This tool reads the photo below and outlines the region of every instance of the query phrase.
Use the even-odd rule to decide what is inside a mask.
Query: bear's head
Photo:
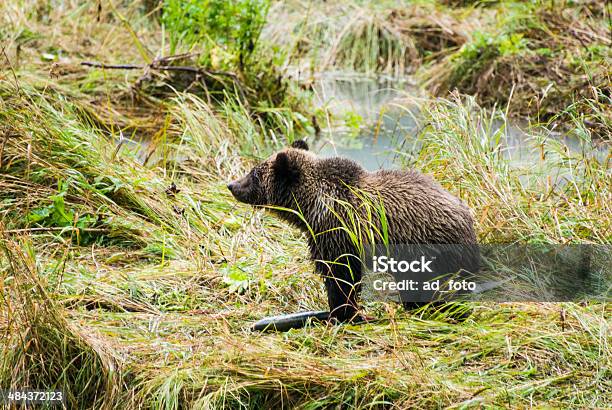
[[[228,188],[234,197],[241,202],[257,206],[273,206],[284,207],[294,209],[294,201],[293,194],[299,187],[303,187],[311,176],[316,157],[308,151],[308,144],[302,140],[292,142],[291,146],[273,155],[263,162],[257,165],[245,176],[228,184]]]

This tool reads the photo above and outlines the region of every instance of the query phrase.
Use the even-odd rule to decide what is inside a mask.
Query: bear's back
[[[455,244],[476,243],[473,225],[473,220],[468,207],[459,199],[452,195],[433,179],[414,170],[382,170],[365,174],[360,182],[360,188],[376,197],[381,198],[388,225],[390,243],[434,244]]]

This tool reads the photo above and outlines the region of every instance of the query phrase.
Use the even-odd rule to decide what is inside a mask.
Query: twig
[[[119,64],[119,65],[99,63],[100,62],[83,61],[80,65],[91,67],[107,69],[119,69],[132,70],[141,69],[143,70],[148,68],[150,69],[164,71],[177,71],[188,72],[210,76],[218,75],[231,77],[237,80],[238,78],[236,74],[231,72],[214,70],[208,70],[192,66],[178,66],[158,65],[155,61],[148,65]]]
[[[212,76],[216,75],[227,76],[237,79],[237,75],[231,72],[211,70],[207,70],[191,66],[159,66],[152,64],[150,68],[154,69],[170,71],[181,71],[190,72]]]
[[[6,47],[2,45],[2,53],[4,56],[8,64],[14,80],[15,81],[15,85],[19,94],[22,94],[21,88],[14,69],[10,60],[6,52]]]
[[[81,65],[91,67],[106,69],[114,69],[135,70],[139,69],[144,70],[175,71],[182,72],[188,72],[213,78],[216,76],[222,76],[231,77],[236,85],[241,96],[244,102],[248,105],[248,101],[242,84],[238,76],[233,72],[213,70],[208,70],[193,66],[180,66],[160,65],[159,62],[166,62],[183,57],[185,55],[180,55],[176,56],[170,56],[159,60],[155,59],[152,63],[145,65],[121,64],[106,64],[97,62],[87,61],[81,62]]]
[[[81,65],[86,66],[107,69],[125,69],[129,70],[138,69],[143,69],[147,66],[139,65],[129,65],[131,64],[123,65],[111,65],[95,62],[89,62],[85,61],[87,62],[81,62]]]
[[[177,60],[182,60],[193,57],[199,56],[202,52],[188,52],[186,53],[177,54],[173,55],[164,57],[159,57],[155,59],[159,62],[164,62],[166,63],[171,62]]]
[[[3,135],[4,137],[1,144],[0,145],[0,168],[1,170],[3,163],[3,159],[2,161],[5,146],[9,136],[8,130],[7,130],[3,132]]]

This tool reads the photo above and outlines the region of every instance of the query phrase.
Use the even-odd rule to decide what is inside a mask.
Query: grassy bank
[[[612,45],[609,7],[602,2],[566,2],[559,5],[547,2],[416,2],[406,4],[392,1],[351,3],[330,1],[323,4],[278,3],[271,12],[280,25],[272,24],[264,34],[274,41],[283,43],[293,51],[292,58],[303,67],[302,78],[307,80],[312,73],[334,69],[347,69],[370,74],[383,73],[395,76],[415,73],[433,95],[445,98],[454,90],[475,96],[478,103],[485,108],[506,108],[513,117],[528,117],[534,124],[563,125],[580,123],[593,137],[609,139],[612,134],[612,119],[610,94]]]
[[[76,2],[48,10],[34,2],[0,4],[1,36],[6,48],[0,56],[0,235],[0,387],[62,388],[67,394],[67,408],[244,408],[413,407],[540,406],[610,408],[610,312],[607,304],[474,304],[474,314],[459,325],[443,313],[405,312],[392,304],[366,305],[366,313],[380,320],[363,326],[314,326],[281,334],[250,333],[251,322],[268,315],[326,308],[321,279],[313,274],[304,238],[271,215],[237,204],[226,191],[225,182],[242,174],[254,162],[295,138],[314,134],[308,94],[286,78],[279,79],[283,93],[271,97],[252,84],[262,66],[240,67],[253,58],[234,50],[226,62],[191,56],[173,64],[195,66],[225,74],[178,89],[176,71],[104,69],[79,66],[81,60],[118,64],[148,65],[147,58],[198,51],[201,39],[163,38],[160,17],[139,1],[125,7],[102,1],[102,9]],[[480,240],[612,244],[610,160],[593,154],[589,131],[580,122],[567,124],[583,139],[583,151],[571,152],[540,130],[531,140],[542,161],[512,169],[499,148],[505,137],[506,113],[482,111],[473,99],[433,100],[423,107],[422,148],[405,162],[434,175],[450,190],[467,201],[475,212]],[[545,176],[553,167],[570,183],[558,184]],[[252,53],[274,49],[274,44],[262,40]],[[281,78],[265,70],[261,78]]]

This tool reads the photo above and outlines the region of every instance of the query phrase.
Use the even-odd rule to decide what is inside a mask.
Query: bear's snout
[[[228,190],[231,192],[235,199],[241,202],[250,203],[249,199],[252,194],[252,188],[248,176],[231,182],[227,186]]]
[[[241,184],[240,180],[236,180],[227,184],[228,191],[229,190],[232,194],[232,195],[238,199],[238,196],[241,189],[240,189],[242,184]]]

